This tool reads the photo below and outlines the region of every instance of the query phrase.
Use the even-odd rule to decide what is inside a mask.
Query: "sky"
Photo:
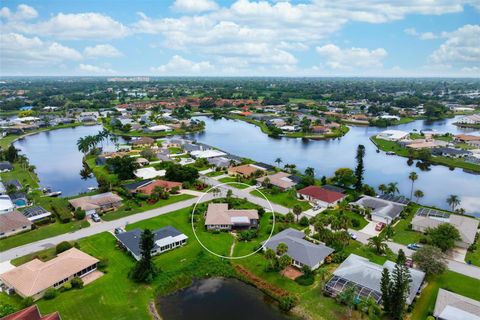
[[[137,75],[160,76],[347,76],[414,77],[480,77],[480,0],[312,0],[270,1],[240,0],[231,1],[209,0],[97,0],[41,0],[19,1],[1,0],[0,5],[0,76],[130,76]]]

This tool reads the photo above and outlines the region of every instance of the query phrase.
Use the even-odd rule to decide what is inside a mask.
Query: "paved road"
[[[50,248],[63,241],[73,241],[103,232],[112,230],[117,227],[124,227],[125,225],[148,219],[174,211],[191,206],[197,202],[198,198],[194,198],[175,203],[162,207],[139,213],[112,221],[104,221],[100,223],[94,223],[89,227],[76,231],[41,240],[11,249],[0,253],[0,262],[8,261],[17,257],[20,257],[31,253]],[[201,201],[204,202],[213,199],[213,196],[210,194],[203,197]]]
[[[240,198],[246,198],[250,202],[261,206],[269,210],[270,210],[269,202],[264,199],[253,195],[249,193],[251,189],[244,190],[238,189],[232,186],[228,185],[224,185],[220,187],[224,190],[232,190],[234,196]],[[283,214],[287,214],[291,210],[289,208],[273,203],[271,203],[273,210],[277,213]],[[222,183],[217,180],[206,176],[202,176],[202,178],[206,184],[214,186]]]
[[[447,259],[447,265],[449,270],[468,276],[478,279],[480,279],[480,268],[478,267],[450,259]],[[402,249],[407,257],[411,257],[414,251],[409,249],[404,245],[389,241],[386,242],[388,246],[394,253],[398,253],[399,250]],[[357,231],[352,229],[348,230],[352,232],[358,236],[356,240],[364,244],[368,244],[368,240],[371,236],[362,232]]]

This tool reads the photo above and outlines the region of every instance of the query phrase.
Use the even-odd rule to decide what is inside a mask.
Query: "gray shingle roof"
[[[374,214],[382,216],[387,217],[387,216],[393,219],[399,216],[399,215],[403,210],[405,205],[390,201],[378,198],[367,196],[362,197],[362,198],[355,202],[355,204],[372,209]]]
[[[318,245],[305,240],[304,241],[305,234],[301,231],[290,228],[282,231],[274,236],[268,241],[266,243],[264,247],[275,250],[280,243],[285,243],[288,247],[287,255],[293,259],[312,268],[325,259],[329,255],[334,252],[334,249],[323,245]]]
[[[136,255],[139,256],[141,255],[140,243],[141,237],[143,230],[137,228],[133,230],[128,232],[124,232],[117,235],[118,240],[122,242],[123,245]],[[154,234],[154,240],[155,242],[162,239],[169,237],[173,237],[183,234],[175,228],[171,226],[168,226],[157,230],[153,232]],[[155,243],[153,250],[158,249],[158,247]]]

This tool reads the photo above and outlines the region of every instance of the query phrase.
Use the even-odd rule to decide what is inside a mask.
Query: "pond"
[[[267,320],[273,320],[290,319],[278,309],[267,296],[257,289],[240,281],[235,279],[213,278],[194,282],[191,286],[174,294],[164,297],[157,298],[157,306],[162,319],[167,320],[222,320],[226,319],[233,320],[258,319]]]
[[[366,147],[365,166],[365,182],[376,187],[383,183],[398,182],[399,191],[409,197],[411,185],[408,175],[412,171],[416,171],[420,178],[415,182],[414,189],[421,189],[425,195],[421,203],[448,209],[446,198],[451,194],[457,194],[461,199],[461,206],[470,214],[480,214],[480,176],[467,173],[460,169],[451,170],[443,166],[431,166],[429,171],[422,171],[414,165],[408,166],[406,158],[387,155],[383,152],[377,153],[375,145],[370,141],[370,137],[386,129],[373,127],[359,127],[351,126],[349,132],[343,137],[337,139],[320,141],[284,138],[277,139],[269,137],[261,132],[260,128],[242,121],[225,119],[215,120],[205,117],[200,117],[206,124],[206,131],[190,136],[198,141],[214,146],[236,155],[253,159],[257,161],[273,164],[276,158],[281,158],[284,164],[296,164],[298,169],[303,170],[308,167],[314,167],[317,177],[326,176],[332,176],[335,170],[341,167],[355,168],[355,156],[357,145],[362,144]],[[479,134],[478,130],[461,129],[453,125],[455,118],[429,123],[421,120],[388,128],[409,131],[415,129],[419,131],[428,129],[442,132]]]
[[[88,191],[88,187],[97,187],[97,182],[93,176],[86,179],[81,179],[80,172],[83,166],[82,162],[83,154],[77,150],[76,141],[81,137],[95,134],[102,130],[102,125],[95,125],[93,126],[82,126],[42,132],[28,136],[14,143],[14,146],[27,156],[31,165],[34,165],[42,187],[49,187],[54,191],[62,191],[62,196],[71,196]]]

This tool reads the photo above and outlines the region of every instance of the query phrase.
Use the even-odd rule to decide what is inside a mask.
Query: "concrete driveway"
[[[448,258],[452,260],[457,261],[463,263],[465,262],[465,258],[467,253],[467,249],[455,247],[455,248],[451,250],[448,254]]]
[[[375,227],[377,223],[378,222],[370,221],[364,228],[360,230],[360,232],[364,233],[370,236],[370,237],[377,236],[379,235],[381,231],[377,231],[376,232]]]

